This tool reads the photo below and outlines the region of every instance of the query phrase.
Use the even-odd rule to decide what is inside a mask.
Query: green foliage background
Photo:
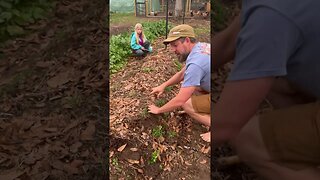
[[[228,16],[226,15],[228,15],[226,7],[224,7],[220,1],[213,1],[213,0],[211,1],[212,7],[212,20],[214,31],[219,31],[225,28]]]
[[[26,26],[35,23],[37,20],[44,19],[51,11],[56,4],[52,0],[1,0],[0,3],[0,42],[2,42],[13,37],[19,36],[27,33],[25,27]]]
[[[130,46],[131,34],[133,31],[132,32],[128,32],[117,35],[111,36],[110,40],[109,53],[109,68],[111,73],[114,73],[121,69],[126,63],[127,58],[132,52]],[[164,36],[166,33],[166,27],[165,29],[166,22],[163,20],[155,22],[146,22],[142,23],[143,29],[145,34],[147,38],[151,43],[156,39],[161,36]],[[171,29],[172,26],[169,22],[169,26],[168,29]]]

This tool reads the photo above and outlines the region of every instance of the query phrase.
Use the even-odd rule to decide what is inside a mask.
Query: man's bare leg
[[[202,114],[195,112],[195,111],[192,105],[191,98],[182,106],[185,112],[192,118],[200,123],[210,127],[211,123],[211,119],[210,114]],[[210,132],[208,132],[200,135],[203,140],[209,142],[210,142]]]
[[[259,126],[259,116],[254,116],[244,127],[239,134],[231,143],[236,149],[239,156],[241,160],[247,164],[264,178],[272,180],[276,179],[289,180],[302,180],[300,179],[316,180],[320,179],[320,172],[319,168],[311,168],[299,171],[293,170],[275,163],[268,153],[264,144],[263,141]]]

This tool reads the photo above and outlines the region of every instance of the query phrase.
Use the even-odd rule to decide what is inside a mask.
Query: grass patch
[[[202,34],[210,34],[210,28],[196,28],[194,29],[195,33],[195,34],[199,35],[198,36]]]
[[[164,133],[164,128],[160,125],[158,126],[156,126],[156,127],[152,129],[152,135],[157,138],[162,137],[163,137],[163,136],[165,132]]]
[[[113,24],[127,24],[129,22],[137,22],[138,20],[136,16],[135,17],[134,13],[110,13],[110,25]]]

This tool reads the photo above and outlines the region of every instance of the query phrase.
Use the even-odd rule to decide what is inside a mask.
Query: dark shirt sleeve
[[[302,36],[297,26],[292,22],[280,13],[272,9],[265,7],[259,7],[252,12],[248,17],[241,17],[245,19],[238,37],[237,43],[236,56],[231,72],[227,80],[242,80],[266,77],[283,76],[287,74],[286,64],[291,55],[297,50],[302,42]]]

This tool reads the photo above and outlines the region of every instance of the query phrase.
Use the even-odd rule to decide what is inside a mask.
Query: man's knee
[[[250,164],[253,165],[261,162],[265,160],[267,160],[267,156],[265,147],[263,143],[259,126],[259,121],[258,116],[255,116],[243,127],[237,136],[232,142],[232,144],[236,150],[238,155],[242,161],[250,165]]]

